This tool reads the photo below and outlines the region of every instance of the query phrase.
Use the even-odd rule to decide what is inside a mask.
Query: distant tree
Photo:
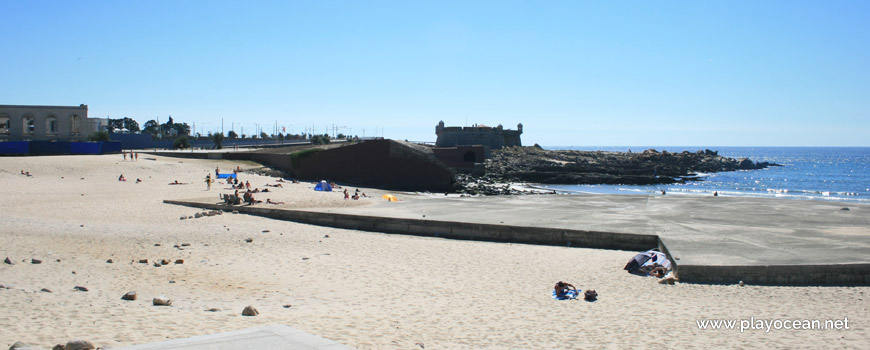
[[[159,124],[154,120],[150,120],[143,124],[144,129],[143,133],[154,135],[158,133]]]
[[[228,132],[227,137],[231,139],[235,139],[239,137],[239,135],[234,131],[232,130]]]
[[[284,140],[285,139],[285,135],[283,133],[279,133],[278,135],[278,139],[280,140]]]
[[[187,123],[174,123],[171,128],[176,130],[178,133],[178,135],[190,135],[191,130]]]
[[[128,117],[117,119],[108,119],[108,124],[109,130],[119,129],[123,129],[125,128],[134,133],[139,132],[140,130],[139,124],[134,120]]]
[[[108,132],[106,131],[99,131],[92,133],[88,138],[89,141],[110,141],[110,137]]]
[[[325,135],[315,135],[310,138],[310,142],[315,145],[325,144],[329,144],[330,140],[329,136],[324,134]]]
[[[216,148],[218,149],[222,149],[222,144],[224,140],[224,135],[221,133],[216,133],[212,136],[212,140],[214,143]]]
[[[169,130],[173,129],[174,121],[173,119],[170,115],[169,118],[167,122],[163,124],[160,125],[159,130],[160,133],[163,134],[167,133]]]
[[[190,144],[188,139],[187,136],[180,136],[173,141],[172,148],[175,149],[181,149],[190,148]]]
[[[241,139],[245,139],[246,138],[246,134],[241,134]]]
[[[338,139],[344,139],[347,137],[344,134],[340,133],[335,137]]]
[[[265,138],[269,138],[269,135],[265,132],[261,132],[260,134],[260,138],[267,139]]]

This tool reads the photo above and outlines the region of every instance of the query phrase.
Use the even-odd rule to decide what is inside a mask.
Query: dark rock
[[[39,291],[49,293],[53,293],[53,291],[47,288],[43,288]]]
[[[38,259],[31,259],[31,263],[34,264],[41,264],[42,262],[42,260]]]
[[[66,348],[65,344],[57,344],[51,349],[54,350],[66,350]]]
[[[114,262],[113,259],[108,259],[107,258],[106,263],[110,263],[110,264]]]
[[[290,304],[286,304],[282,306],[284,307],[282,308],[289,308],[293,306]]]
[[[485,164],[486,170],[484,175],[476,175],[459,173],[455,176],[456,184],[455,191],[465,195],[509,195],[526,193],[509,188],[502,183],[518,182],[552,184],[632,184],[637,185],[677,183],[702,180],[693,175],[702,172],[708,173],[746,169],[759,169],[777,165],[764,162],[754,163],[747,159],[738,160],[719,156],[718,152],[710,150],[678,153],[660,152],[650,149],[640,153],[629,153],[590,151],[552,151],[537,149],[533,147],[507,147],[500,150],[493,150],[491,159],[487,160]]]
[[[131,292],[128,292],[121,297],[122,300],[134,301],[137,300],[137,292],[133,291],[129,291]]]
[[[259,315],[259,311],[255,308],[254,307],[249,305],[250,306],[246,306],[242,312],[242,315],[245,316],[255,316]]]
[[[4,263],[11,265],[14,265],[14,262],[8,257],[6,257],[4,261]]]
[[[161,261],[161,265],[168,265],[172,262],[170,260],[166,259],[162,259]]]
[[[247,243],[249,243],[253,242],[253,239],[252,238],[249,238],[245,239],[246,244]]]
[[[80,291],[87,292],[88,290],[89,289],[83,286],[75,286],[74,289],[78,291]]]
[[[213,312],[217,312],[221,310],[217,308],[210,308],[204,311]]]
[[[143,264],[147,264],[148,263],[148,259],[141,259],[138,262]]]
[[[65,346],[65,350],[94,350],[95,348],[94,344],[89,341],[83,340],[73,340],[68,342]]]
[[[162,245],[159,243],[154,244],[155,247],[159,247]]]
[[[181,246],[183,247],[187,247],[191,245],[190,243],[182,243]]]
[[[844,207],[839,210],[843,211],[850,211],[850,208],[846,207]]]
[[[184,262],[184,260],[182,259],[177,259],[175,262],[175,264],[183,264]]]

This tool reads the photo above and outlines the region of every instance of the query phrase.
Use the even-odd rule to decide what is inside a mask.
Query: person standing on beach
[[[127,153],[123,151],[122,150],[123,160],[126,161],[127,159]]]
[[[135,161],[138,161],[138,153],[133,153],[133,154],[135,157]]]
[[[207,185],[207,190],[211,190],[210,189],[212,181],[210,175],[210,174],[206,177],[205,181]]]

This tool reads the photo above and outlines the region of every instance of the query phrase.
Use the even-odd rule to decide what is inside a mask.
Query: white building
[[[41,106],[19,105],[0,105],[0,141],[87,141],[88,136],[94,132],[108,130],[108,118],[88,118],[88,106],[83,104],[79,106]]]

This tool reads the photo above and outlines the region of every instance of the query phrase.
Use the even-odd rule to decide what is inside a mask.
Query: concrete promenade
[[[755,284],[794,285],[870,285],[870,206],[862,204],[753,198],[721,197],[593,195],[537,195],[523,196],[449,197],[397,194],[402,202],[377,201],[371,206],[334,209],[287,210],[257,206],[237,206],[228,208],[208,199],[168,203],[215,209],[228,209],[250,214],[319,225],[373,231],[456,238],[589,247],[638,251],[659,246],[667,252],[676,266],[680,281],[702,283],[735,283],[741,280]]]

